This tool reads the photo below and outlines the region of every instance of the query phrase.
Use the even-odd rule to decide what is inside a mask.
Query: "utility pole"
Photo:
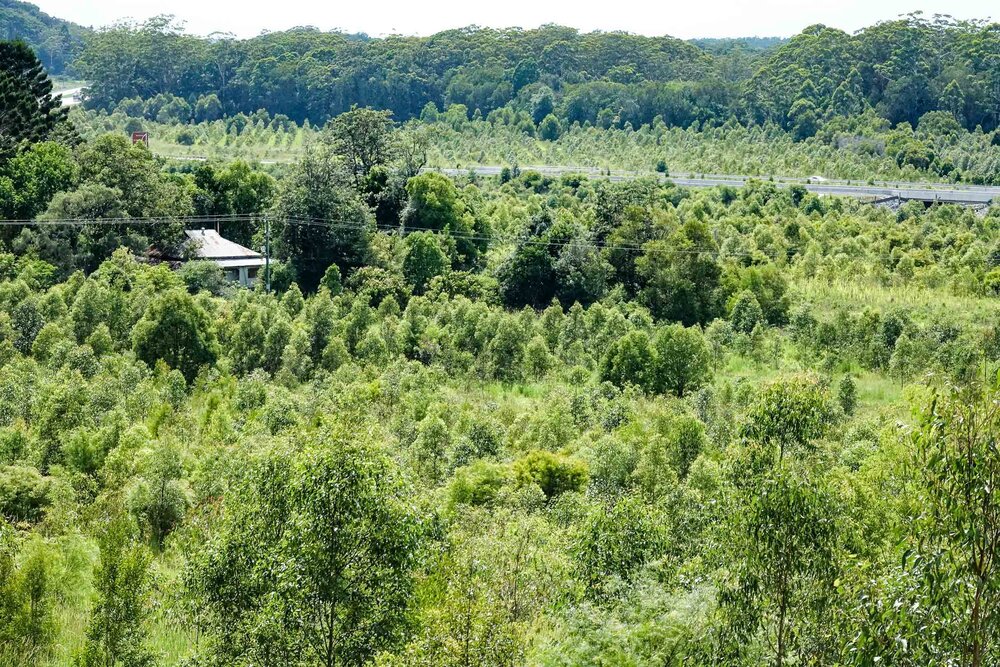
[[[269,217],[266,213],[264,216],[265,228],[265,287],[266,293],[270,294],[271,290],[270,257],[270,221]]]

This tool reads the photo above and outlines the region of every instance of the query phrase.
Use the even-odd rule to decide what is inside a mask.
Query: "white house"
[[[201,230],[185,230],[188,240],[186,246],[189,255],[196,259],[212,261],[223,269],[226,279],[246,287],[253,287],[257,278],[258,270],[265,265],[265,258],[261,254],[221,237],[215,230],[199,229]]]

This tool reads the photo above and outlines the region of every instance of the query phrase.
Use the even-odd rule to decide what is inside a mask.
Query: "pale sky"
[[[533,28],[550,22],[583,30],[619,30],[648,35],[670,35],[686,39],[700,37],[789,36],[812,24],[820,23],[851,31],[919,9],[930,15],[941,12],[962,19],[1000,19],[995,0],[732,0],[674,1],[614,3],[589,0],[470,0],[439,2],[408,0],[238,0],[30,0],[52,15],[97,28],[124,18],[140,20],[167,12],[184,21],[189,32],[202,35],[217,31],[233,33],[240,37],[251,37],[265,30],[275,31],[308,24],[327,31],[335,28],[377,36],[389,34],[426,35],[446,29],[472,25]]]

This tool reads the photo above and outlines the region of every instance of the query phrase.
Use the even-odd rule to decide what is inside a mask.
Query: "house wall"
[[[256,283],[258,269],[255,265],[251,267],[232,267],[224,270],[225,281],[237,283],[244,287],[253,288]]]

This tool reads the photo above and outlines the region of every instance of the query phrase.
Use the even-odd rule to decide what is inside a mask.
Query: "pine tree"
[[[0,160],[14,154],[24,143],[34,143],[50,139],[59,139],[71,144],[76,141],[75,132],[67,121],[68,108],[62,106],[60,98],[52,95],[52,84],[41,63],[30,48],[23,41],[0,41]]]

